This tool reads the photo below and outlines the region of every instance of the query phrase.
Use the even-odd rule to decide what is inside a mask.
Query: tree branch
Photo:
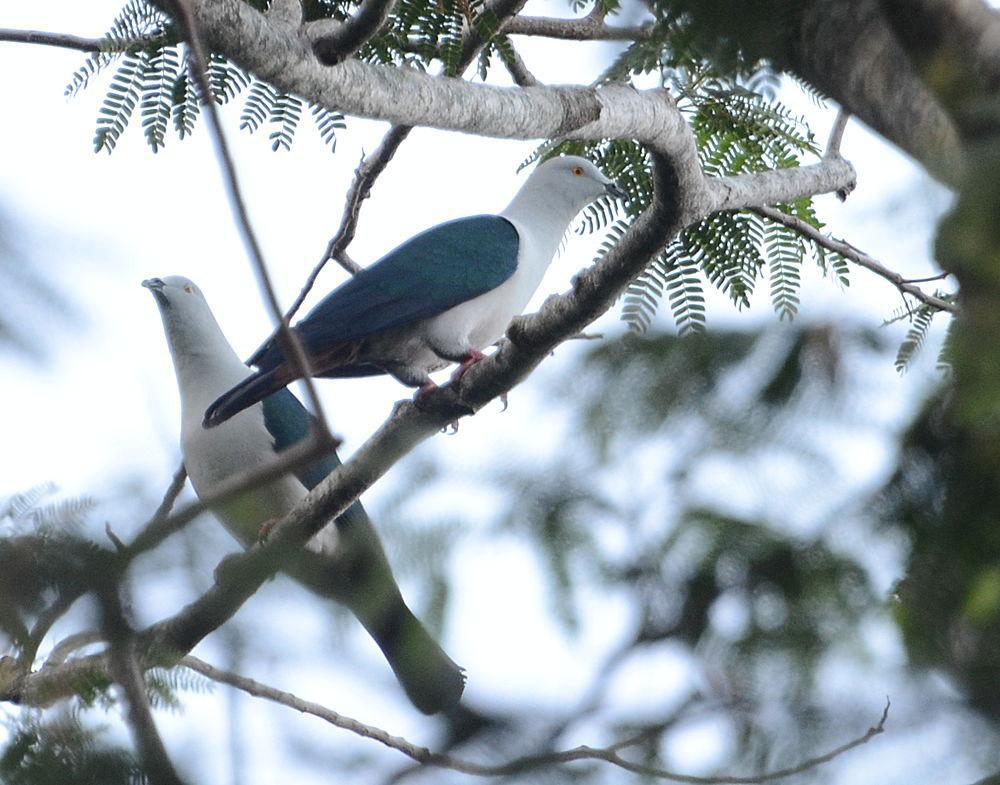
[[[306,36],[312,43],[313,52],[320,61],[327,65],[335,65],[353,55],[370,39],[376,35],[384,25],[396,4],[396,0],[362,0],[353,16],[345,21],[322,19],[309,23],[305,28]]]
[[[956,304],[928,294],[898,273],[886,267],[876,260],[848,243],[830,237],[798,218],[771,207],[762,206],[753,208],[752,211],[769,220],[787,226],[820,245],[839,254],[845,258],[885,279],[891,283],[902,293],[909,294],[929,307],[955,315],[960,311]]]
[[[289,322],[299,309],[313,287],[320,273],[331,259],[337,260],[346,271],[353,275],[360,271],[361,267],[345,256],[345,251],[354,238],[363,201],[368,198],[375,181],[384,170],[413,128],[406,126],[392,126],[372,155],[362,160],[355,171],[354,178],[346,196],[344,209],[339,228],[329,242],[320,260],[310,273],[296,299],[286,313],[285,320]]]
[[[184,785],[175,770],[156,727],[149,704],[143,677],[143,671],[138,665],[133,631],[125,618],[119,594],[121,573],[113,572],[100,578],[99,597],[104,635],[109,643],[108,663],[111,674],[122,689],[127,709],[126,716],[144,771],[152,785]]]
[[[994,134],[1000,122],[996,116],[996,103],[1000,89],[1000,14],[981,0],[880,0],[880,4],[900,42],[925,83],[947,109],[967,138],[977,136],[988,128]]]
[[[654,30],[653,23],[631,27],[617,27],[606,24],[601,16],[592,14],[578,19],[565,19],[519,15],[513,18],[502,27],[502,31],[509,35],[537,36],[557,39],[580,40],[633,41],[646,40],[652,37]]]
[[[511,45],[509,55],[502,56],[502,62],[507,69],[514,83],[520,87],[529,87],[541,84],[531,72],[515,48]]]
[[[43,45],[71,49],[86,52],[96,52],[101,51],[101,39],[83,37],[67,34],[41,31],[0,28],[0,42],[10,42]]]
[[[302,25],[303,19],[303,11],[302,0],[272,0],[269,8],[267,14],[269,20],[291,31],[296,31]]]
[[[286,320],[290,322],[313,287],[318,276],[329,260],[334,259],[347,271],[354,276],[362,268],[347,256],[346,250],[354,238],[363,202],[367,199],[376,180],[380,176],[412,129],[410,126],[394,125],[385,135],[373,154],[360,162],[346,197],[344,210],[339,228],[328,244],[323,256],[310,273],[298,296],[286,314]],[[471,64],[484,45],[472,28],[466,30],[462,45],[462,54],[457,69],[461,74]],[[486,9],[501,20],[521,9],[527,0],[491,0]]]
[[[711,777],[692,776],[633,762],[621,757],[619,752],[645,738],[640,736],[602,748],[582,746],[571,749],[520,757],[501,764],[483,764],[449,755],[437,753],[381,729],[342,715],[326,707],[248,678],[220,669],[190,655],[181,659],[181,664],[215,681],[226,684],[249,694],[319,718],[334,726],[378,742],[405,755],[418,763],[484,777],[506,776],[548,766],[583,760],[599,760],[645,776],[693,785],[755,785],[793,776],[827,763],[883,733],[890,705],[888,701],[878,722],[862,735],[824,754],[808,759],[797,765],[754,776],[723,775]]]

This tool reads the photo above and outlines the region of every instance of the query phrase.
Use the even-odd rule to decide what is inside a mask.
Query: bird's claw
[[[504,392],[499,395],[499,399],[502,405],[501,412],[507,411],[509,403],[508,393]]]
[[[459,427],[459,421],[456,420],[441,428],[441,432],[448,435],[452,435],[457,434]]]
[[[475,364],[486,358],[480,350],[472,349],[464,356],[461,363],[451,376],[450,382],[454,384],[460,381],[467,371]]]
[[[429,380],[420,386],[414,394],[413,398],[414,402],[419,404],[426,396],[436,389],[438,385],[433,380]]]
[[[264,544],[267,540],[271,532],[281,519],[275,517],[265,520],[260,526],[257,539],[257,544]]]

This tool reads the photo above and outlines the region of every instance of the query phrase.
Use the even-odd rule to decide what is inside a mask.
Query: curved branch
[[[685,123],[662,90],[638,91],[626,86],[505,88],[437,77],[412,69],[366,63],[351,58],[335,66],[322,66],[305,42],[270,23],[265,16],[240,0],[193,0],[191,4],[200,29],[213,49],[282,90],[344,113],[406,125],[417,125],[499,138],[526,139],[567,137],[592,139],[628,137],[646,141],[663,136],[666,129],[690,135]],[[166,0],[156,0],[160,6],[170,7]]]
[[[548,766],[582,760],[599,760],[645,776],[692,785],[755,785],[789,777],[820,766],[867,742],[884,732],[890,706],[888,700],[879,721],[860,736],[824,754],[808,759],[797,765],[753,776],[722,775],[710,777],[699,777],[632,762],[622,757],[619,752],[635,743],[634,739],[599,748],[581,746],[571,749],[525,756],[497,765],[483,764],[436,752],[378,728],[340,714],[322,705],[240,675],[217,668],[191,655],[181,659],[181,664],[212,680],[228,685],[252,695],[319,718],[336,727],[378,742],[422,764],[483,777],[506,776]]]
[[[983,104],[996,103],[1000,82],[1000,13],[981,0],[880,0],[881,6],[899,41],[926,84],[959,125],[966,138],[978,136],[988,129],[995,134],[998,123],[995,109],[989,109]]]
[[[362,0],[354,15],[345,21],[322,19],[309,23],[305,28],[306,36],[312,43],[313,50],[317,58],[326,65],[333,65],[343,61],[355,53],[384,26],[396,4],[396,0]]]

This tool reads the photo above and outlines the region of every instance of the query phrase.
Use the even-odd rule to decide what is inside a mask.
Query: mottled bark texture
[[[801,16],[796,37],[788,53],[788,63],[795,72],[838,101],[853,114],[916,159],[937,178],[954,185],[962,166],[961,146],[955,125],[923,81],[876,0],[814,0],[801,4]]]
[[[940,180],[953,184],[962,158],[958,135],[952,122],[911,63],[877,0],[652,0],[655,11],[663,17],[686,15],[698,50],[723,66],[741,65],[748,68],[762,57],[801,77],[832,98],[894,144],[910,154]]]

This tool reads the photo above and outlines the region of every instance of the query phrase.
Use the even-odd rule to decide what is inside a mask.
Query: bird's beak
[[[169,306],[169,300],[163,292],[166,284],[159,278],[152,278],[141,281],[141,285],[151,291],[158,304],[163,307]]]
[[[611,181],[606,184],[606,192],[610,195],[617,199],[623,200],[623,201],[628,199],[628,193],[616,183]]]

